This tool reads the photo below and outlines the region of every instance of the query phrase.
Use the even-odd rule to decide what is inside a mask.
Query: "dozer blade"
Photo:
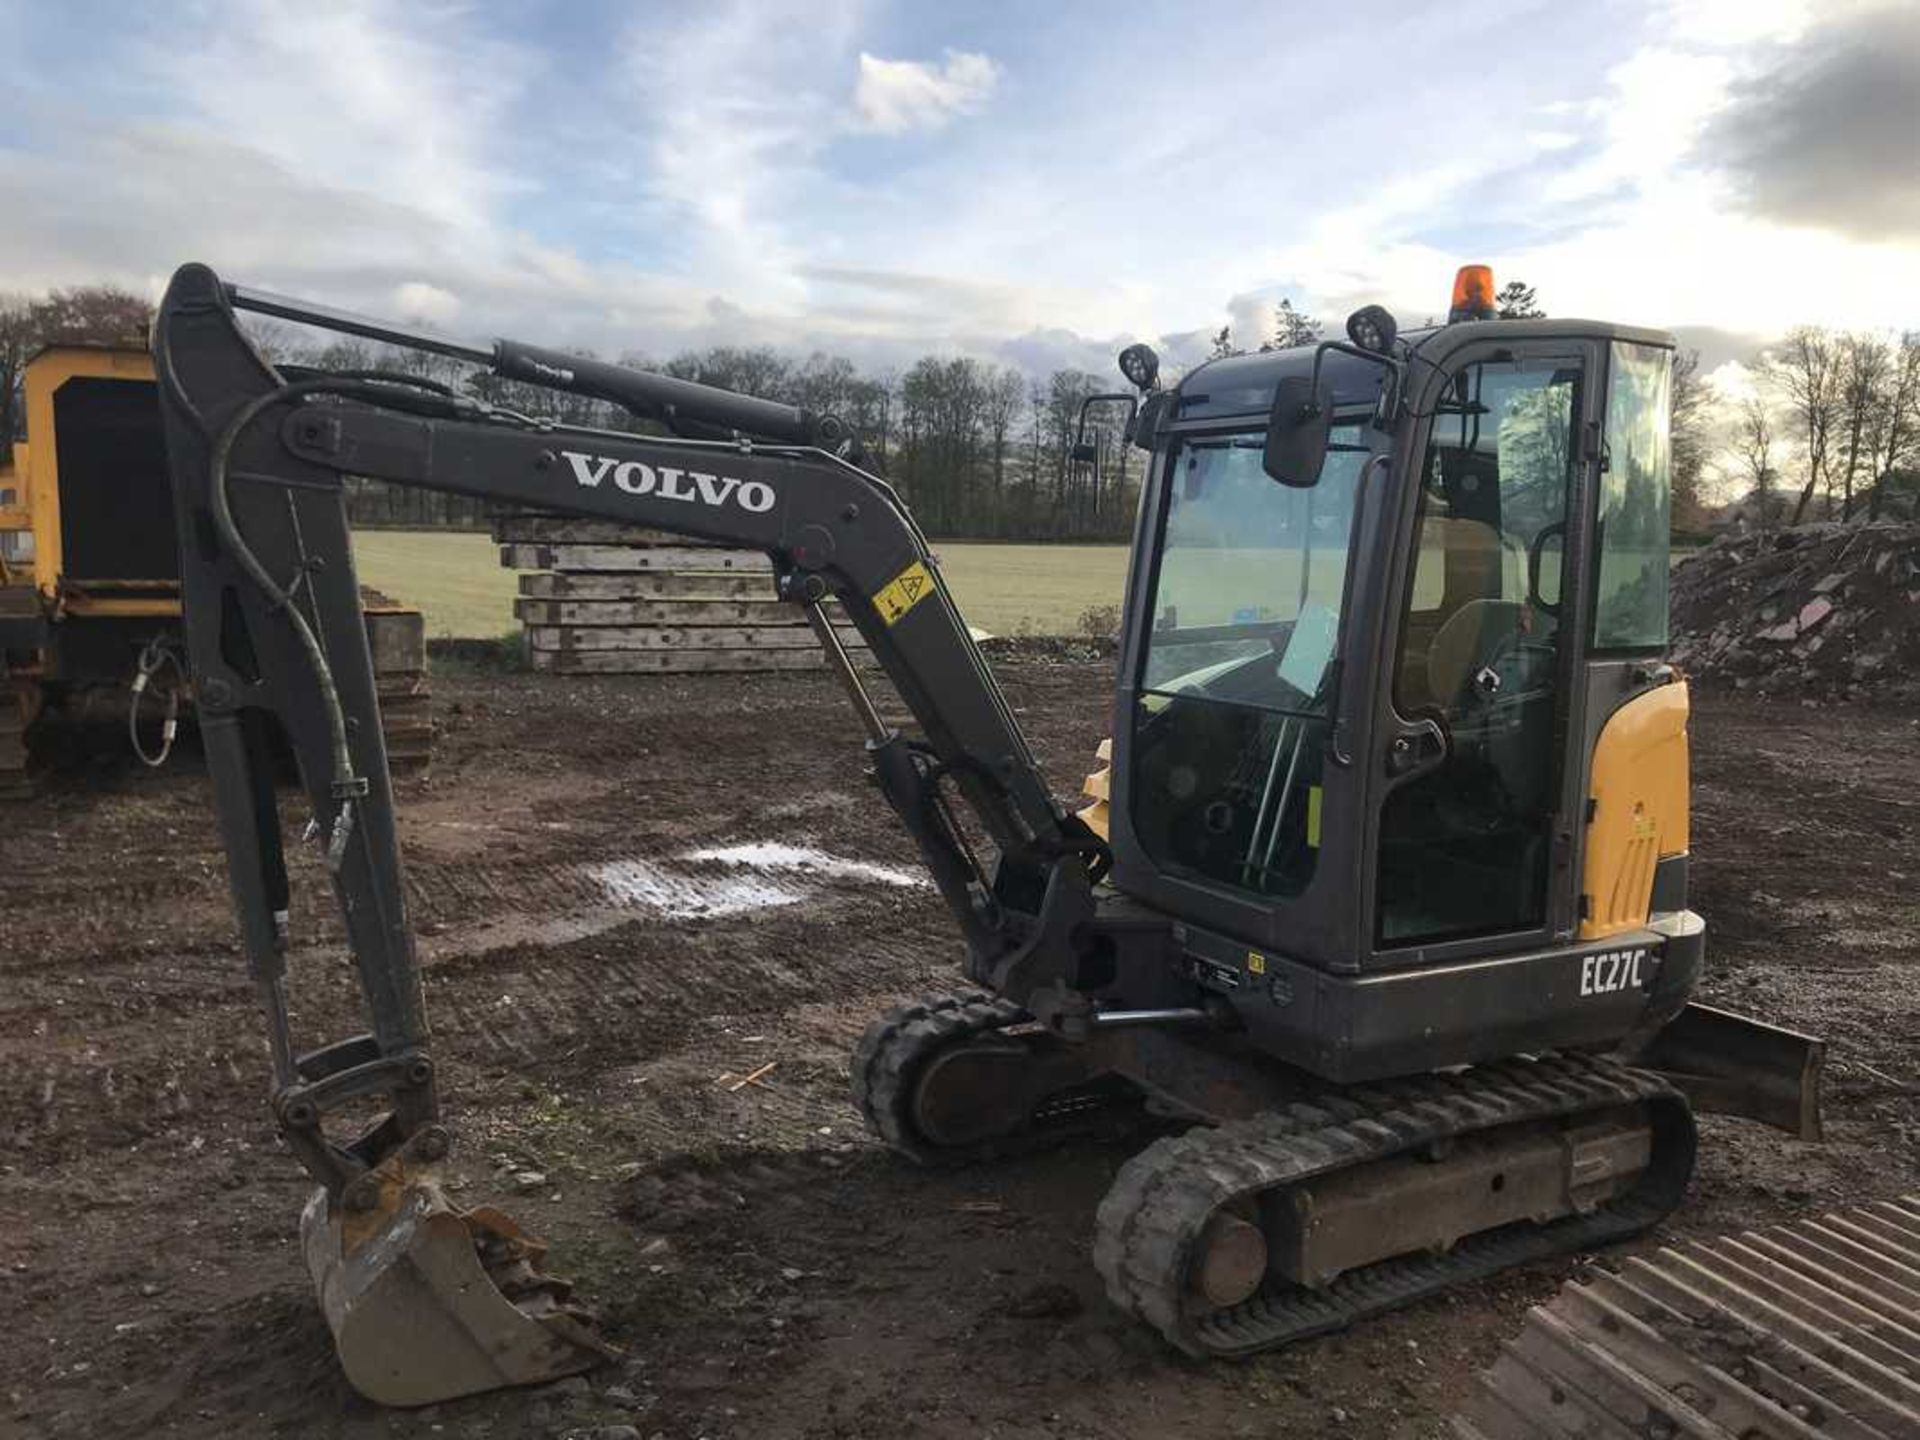
[[[1822,1139],[1820,1092],[1826,1049],[1823,1040],[1692,1001],[1665,1027],[1652,1035],[1627,1057],[1634,1065],[1660,1073],[1684,1092],[1697,1110],[1742,1116],[1767,1123],[1809,1142]]]
[[[301,1217],[302,1247],[344,1371],[355,1388],[372,1401],[393,1406],[427,1405],[486,1390],[548,1381],[590,1369],[618,1353],[595,1336],[584,1313],[567,1304],[570,1285],[540,1271],[546,1247],[503,1214],[486,1206],[463,1212],[447,1202],[432,1167],[402,1169],[396,1157],[361,1180],[377,1184],[378,1202],[361,1210],[330,1202],[325,1190],[315,1190]]]

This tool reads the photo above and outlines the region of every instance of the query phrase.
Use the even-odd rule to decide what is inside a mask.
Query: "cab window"
[[[1662,650],[1667,644],[1670,559],[1670,408],[1671,352],[1661,348],[1621,343],[1614,345],[1608,398],[1604,463],[1599,485],[1597,588],[1592,642],[1597,650]]]

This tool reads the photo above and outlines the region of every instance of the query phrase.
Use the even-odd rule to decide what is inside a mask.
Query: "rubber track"
[[[1525,1325],[1482,1375],[1452,1427],[1461,1440],[1519,1440],[1525,1436],[1620,1435],[1755,1440],[1907,1440],[1920,1435],[1920,1194],[1768,1228],[1660,1249],[1567,1284],[1553,1300],[1530,1311]]]
[[[34,793],[26,773],[27,755],[23,735],[24,728],[18,693],[5,671],[4,657],[0,657],[0,801],[27,799]]]
[[[1324,1092],[1276,1113],[1158,1141],[1124,1165],[1098,1211],[1093,1259],[1115,1304],[1152,1325],[1181,1350],[1202,1357],[1244,1356],[1337,1329],[1508,1267],[1625,1238],[1656,1223],[1678,1205],[1692,1166],[1694,1133],[1686,1102],[1661,1078],[1597,1058],[1555,1055],[1535,1061],[1513,1061],[1462,1073]],[[1465,1239],[1442,1255],[1419,1253],[1362,1267],[1317,1290],[1271,1280],[1262,1292],[1233,1308],[1202,1313],[1188,1300],[1188,1276],[1196,1242],[1211,1214],[1239,1199],[1475,1132],[1528,1120],[1559,1118],[1643,1101],[1656,1107],[1654,1161],[1636,1189],[1594,1212],[1535,1226],[1510,1226]]]
[[[937,1052],[1032,1020],[1019,1006],[981,991],[930,998],[892,1011],[869,1027],[856,1048],[850,1069],[853,1100],[872,1131],[892,1149],[926,1166],[961,1165],[1031,1153],[1080,1135],[1103,1130],[1112,1109],[1098,1083],[1063,1093],[1044,1102],[1020,1131],[967,1146],[943,1146],[921,1134],[912,1116],[914,1084],[921,1066]]]

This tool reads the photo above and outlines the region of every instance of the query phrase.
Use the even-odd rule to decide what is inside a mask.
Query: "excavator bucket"
[[[594,1336],[589,1317],[569,1304],[570,1284],[541,1271],[546,1246],[505,1215],[487,1206],[461,1211],[447,1201],[432,1167],[404,1167],[397,1157],[365,1177],[376,1184],[356,1191],[356,1198],[379,1198],[364,1210],[330,1202],[326,1190],[316,1190],[302,1214],[301,1237],[306,1260],[348,1380],[367,1398],[389,1406],[421,1406],[502,1387],[541,1383],[588,1370],[618,1353]]]

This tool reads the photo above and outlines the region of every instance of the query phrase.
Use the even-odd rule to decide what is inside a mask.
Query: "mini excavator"
[[[446,489],[544,512],[619,520],[768,553],[778,597],[802,610],[866,732],[865,763],[923,860],[964,941],[965,987],[877,1019],[851,1058],[852,1098],[888,1146],[927,1165],[975,1162],[1068,1139],[1129,1109],[1153,1123],[1097,1210],[1093,1255],[1111,1300],[1196,1357],[1244,1356],[1336,1328],[1515,1264],[1595,1248],[1651,1227],[1680,1203],[1695,1159],[1695,1107],[1731,1111],[1815,1133],[1820,1043],[1689,1001],[1704,957],[1704,921],[1688,909],[1688,688],[1666,662],[1670,336],[1606,323],[1494,317],[1490,272],[1462,270],[1448,323],[1404,334],[1380,306],[1354,313],[1345,339],[1212,361],[1163,386],[1150,347],[1123,352],[1129,440],[1151,456],[1138,513],[1101,800],[1077,811],[1049,787],[909,511],[835,417],[510,341],[470,346],[238,286],[192,264],[174,274],[154,330],[196,702],[248,965],[268,1022],[275,1121],[317,1187],[302,1217],[302,1245],[349,1380],[374,1400],[409,1405],[586,1370],[607,1352],[533,1237],[496,1209],[455,1207],[437,1181],[450,1150],[404,896],[386,757],[342,502],[343,476]],[[288,880],[274,782],[274,731],[291,743],[365,999],[366,1032],[301,1050],[288,1024]],[[496,375],[612,401],[653,433],[550,425],[398,372],[277,371],[247,340],[240,310],[452,356]],[[894,724],[822,611],[836,600],[912,721]]]

